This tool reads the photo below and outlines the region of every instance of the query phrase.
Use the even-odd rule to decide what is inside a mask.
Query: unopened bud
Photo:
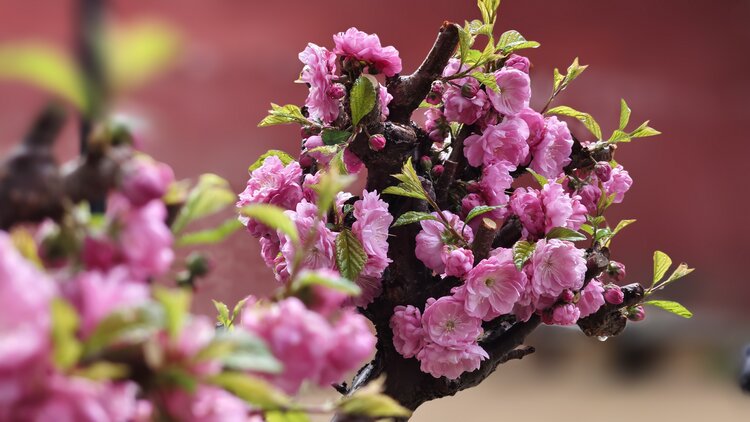
[[[624,294],[619,286],[614,286],[610,287],[606,287],[604,295],[605,301],[610,304],[617,305],[622,304],[624,300]]]
[[[428,104],[437,105],[442,101],[442,97],[433,92],[429,92],[425,100]]]
[[[434,81],[431,86],[431,93],[433,93],[437,95],[438,96],[442,96],[445,90],[445,84],[441,81]]]
[[[339,99],[343,98],[346,92],[346,90],[343,84],[337,83],[333,83],[328,89],[327,94],[330,98],[335,99]]]
[[[477,85],[475,84],[469,83],[465,83],[461,88],[461,93],[463,97],[469,98],[473,98],[477,95],[478,89]]]
[[[632,321],[637,322],[644,320],[646,316],[645,311],[643,307],[639,305],[632,307],[628,309],[628,313],[627,315],[628,319]]]
[[[186,266],[188,271],[194,276],[198,276],[198,277],[206,275],[211,269],[211,265],[208,259],[205,255],[198,253],[193,252],[186,259]]]
[[[370,148],[374,151],[379,151],[383,149],[385,147],[386,143],[386,138],[381,134],[375,134],[377,135],[372,135],[369,139],[369,144]]]
[[[605,182],[609,181],[611,175],[612,169],[609,163],[605,161],[600,161],[595,164],[594,170],[597,177],[600,181]]]
[[[442,174],[444,170],[444,166],[440,164],[438,164],[433,166],[432,171],[434,176],[438,177]]]
[[[420,164],[423,170],[427,172],[429,172],[432,168],[433,167],[432,160],[429,156],[422,156],[420,159]]]
[[[625,279],[626,273],[624,264],[616,261],[610,261],[610,262],[607,268],[606,274],[608,279],[615,283],[618,283]]]
[[[572,303],[574,300],[576,295],[573,291],[569,289],[565,289],[562,293],[560,297],[560,299],[564,302],[568,303]]]

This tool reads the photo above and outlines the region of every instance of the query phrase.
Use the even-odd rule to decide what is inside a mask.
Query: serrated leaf
[[[242,223],[235,218],[232,218],[225,221],[220,225],[214,228],[183,234],[176,240],[175,245],[179,247],[201,245],[207,245],[219,243],[241,228],[244,227]]]
[[[350,92],[350,106],[352,123],[355,127],[365,115],[366,116],[375,106],[377,96],[376,87],[367,75],[361,75],[355,82]]]
[[[584,125],[596,138],[598,140],[602,139],[602,135],[600,126],[590,114],[578,111],[568,106],[559,106],[548,110],[546,114],[553,114],[571,117],[575,118],[584,124]]]
[[[682,263],[678,265],[678,266],[663,284],[667,284],[688,275],[694,271],[694,269],[688,267],[686,263]]]
[[[271,353],[263,340],[243,330],[236,330],[230,331],[224,330],[218,332],[210,343],[199,351],[193,358],[194,362],[213,361],[219,360],[225,369],[270,373],[279,373],[282,369],[282,365]]]
[[[524,264],[530,259],[536,247],[536,243],[531,243],[527,241],[519,241],[514,244],[513,249],[513,257],[514,263],[519,271],[523,268]]]
[[[427,198],[423,193],[417,192],[409,191],[399,186],[389,186],[383,190],[382,194],[389,194],[414,198],[423,200]]]
[[[267,422],[309,422],[310,420],[309,416],[305,413],[300,411],[274,411],[270,412],[266,412],[263,419]]]
[[[79,326],[79,318],[78,314],[73,306],[61,298],[54,298],[51,303],[51,314],[52,328],[51,328],[53,347],[53,359],[56,367],[63,371],[72,368],[78,361],[84,348],[75,336]]]
[[[555,227],[546,234],[546,239],[556,239],[570,241],[574,242],[577,241],[585,240],[588,238],[581,233],[571,229],[563,227]]]
[[[392,227],[396,227],[410,224],[425,220],[437,220],[437,217],[429,213],[424,212],[412,211],[408,211],[401,215],[396,220],[392,225]]]
[[[497,50],[501,51],[504,55],[510,54],[511,52],[527,48],[536,48],[540,46],[538,42],[526,40],[518,31],[510,30],[503,33],[500,37],[497,44]]]
[[[654,306],[684,318],[691,318],[693,315],[693,313],[679,303],[674,301],[658,300],[649,301],[643,302],[643,305]]]
[[[465,29],[460,27],[458,28],[459,40],[459,57],[462,63],[466,63],[468,58],[469,52],[473,43],[473,38],[471,34]]]
[[[230,321],[229,314],[229,310],[226,304],[212,299],[214,306],[218,313],[217,317],[217,321],[226,327],[228,326]]]
[[[332,129],[326,129],[322,131],[322,140],[325,145],[336,145],[341,144],[347,141],[351,136],[351,132]]]
[[[466,216],[465,223],[468,223],[476,217],[478,216],[504,207],[506,205],[487,206],[489,205],[481,205],[473,208]]]
[[[470,75],[475,78],[480,84],[485,85],[489,89],[495,92],[499,90],[494,74],[490,73],[475,72]]]
[[[175,339],[179,337],[185,322],[189,315],[189,311],[191,300],[191,294],[188,290],[180,288],[174,289],[169,289],[162,286],[155,286],[153,290],[153,296],[155,300],[161,304],[164,311],[166,328],[171,338]]]
[[[214,174],[202,174],[196,185],[190,192],[187,197],[186,201],[171,227],[173,233],[178,234],[191,222],[215,213],[235,204],[236,196],[229,184],[226,180]]]
[[[619,121],[619,130],[624,131],[629,121],[631,113],[631,110],[624,99],[621,99],[621,107]]]
[[[654,264],[653,279],[653,285],[659,281],[663,278],[666,272],[672,264],[672,260],[668,255],[663,252],[659,251],[655,251],[653,257]]]
[[[270,156],[274,156],[278,157],[284,166],[286,166],[291,163],[295,161],[295,160],[292,156],[285,152],[280,150],[275,150],[273,149],[268,151],[259,157],[248,169],[249,173],[261,167],[265,159]]]
[[[351,296],[357,296],[361,294],[361,288],[353,282],[345,278],[331,275],[330,273],[318,271],[302,270],[292,283],[291,288],[294,291],[298,291],[314,285],[318,285],[339,291]]]
[[[365,416],[371,418],[409,418],[412,412],[402,406],[392,398],[383,394],[368,394],[355,394],[342,400],[337,406],[339,412],[350,415]]]
[[[544,176],[539,174],[533,170],[527,167],[526,171],[531,174],[540,186],[540,187],[544,187],[545,186],[549,183],[548,179]]]
[[[209,377],[207,381],[217,386],[221,387],[247,402],[263,410],[275,410],[288,408],[291,404],[290,398],[267,382],[256,377],[242,373],[234,372],[224,372],[219,374]]]
[[[336,249],[336,261],[340,274],[344,277],[350,280],[357,280],[367,260],[367,255],[361,243],[349,229],[345,228],[340,232],[335,241]]]
[[[260,127],[266,127],[274,125],[294,123],[298,123],[306,126],[312,124],[302,113],[299,107],[291,104],[282,106],[272,103],[269,111],[269,115],[262,120],[258,125]]]
[[[243,216],[251,218],[275,230],[278,230],[287,235],[295,243],[299,241],[299,235],[295,224],[284,212],[283,208],[268,204],[254,204],[242,208],[240,212]]]

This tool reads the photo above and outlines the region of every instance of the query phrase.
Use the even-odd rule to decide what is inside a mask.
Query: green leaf
[[[619,121],[619,130],[624,131],[629,121],[631,113],[631,110],[624,99],[621,99],[621,107]]]
[[[513,255],[514,263],[519,271],[523,268],[524,264],[530,259],[536,247],[536,243],[531,243],[527,241],[517,241],[513,247]]]
[[[110,314],[101,321],[84,343],[84,356],[94,356],[104,348],[112,344],[125,342],[140,343],[150,336],[163,325],[163,311],[156,307],[154,303],[132,308],[125,308]]]
[[[481,205],[473,208],[466,216],[465,223],[468,223],[476,217],[481,215],[504,207],[506,205],[499,205],[493,206]]]
[[[335,200],[337,194],[343,190],[356,180],[355,176],[345,175],[341,174],[341,170],[336,166],[331,165],[321,176],[318,183],[312,186],[318,195],[317,201],[319,216],[326,215],[331,208]]]
[[[189,311],[191,300],[191,294],[188,290],[179,288],[175,289],[169,289],[162,286],[155,286],[153,290],[153,296],[162,306],[164,310],[166,328],[171,338],[176,339],[182,330],[185,322],[189,315]]]
[[[84,348],[75,336],[79,326],[79,317],[74,307],[64,300],[60,298],[55,298],[51,303],[53,354],[54,363],[60,369],[64,371],[73,367],[78,361]]]
[[[104,53],[109,82],[118,90],[136,87],[144,83],[166,69],[175,62],[181,52],[182,42],[181,37],[176,29],[162,22],[148,20],[125,26],[116,26],[105,38]]]
[[[581,233],[571,229],[563,227],[555,227],[546,234],[546,239],[556,239],[570,241],[574,242],[577,241],[585,240],[588,238]]]
[[[526,171],[530,173],[535,179],[540,186],[541,187],[543,187],[549,183],[548,179],[546,177],[539,174],[533,170],[527,167]]]
[[[490,73],[475,72],[470,75],[475,78],[480,84],[485,85],[489,89],[495,92],[499,90],[496,79],[495,80],[494,74]]]
[[[662,134],[660,132],[648,126],[649,121],[647,121],[630,133],[630,138],[640,138],[654,136]]]
[[[124,364],[120,364],[104,361],[98,361],[84,368],[79,369],[75,371],[75,375],[95,381],[106,381],[126,378],[130,372],[128,366]]]
[[[636,222],[636,220],[634,219],[628,219],[626,220],[622,220],[620,221],[612,232],[613,236],[620,232],[623,229],[631,224]]]
[[[426,200],[427,198],[418,176],[411,162],[411,157],[409,157],[402,167],[402,173],[391,175],[402,183],[397,186],[390,186],[383,190],[383,193],[409,197]]]
[[[302,270],[293,282],[290,288],[294,291],[300,291],[310,286],[318,285],[345,293],[351,296],[357,296],[361,294],[361,288],[353,282],[343,277],[334,277],[325,272],[318,271]]]
[[[171,228],[174,234],[178,234],[191,222],[215,213],[220,211],[232,205],[236,202],[236,196],[229,184],[226,180],[214,174],[202,174],[196,185],[189,193],[185,203],[181,209]]]
[[[653,257],[654,264],[653,281],[652,285],[656,283],[661,280],[664,276],[666,272],[672,264],[672,260],[668,255],[663,252],[659,251],[655,251]]]
[[[220,225],[214,228],[194,232],[181,235],[174,244],[178,247],[201,245],[207,245],[219,243],[244,226],[237,218],[229,218]]]
[[[539,42],[531,41],[527,41],[518,31],[510,30],[503,33],[500,37],[497,44],[497,50],[501,51],[504,56],[518,50],[528,48],[536,48],[540,46]]]
[[[580,227],[581,231],[582,231],[592,236],[594,235],[594,230],[592,226],[588,224],[584,224]]]
[[[554,86],[553,90],[556,92],[566,89],[569,84],[579,76],[589,65],[580,65],[577,58],[575,58],[572,64],[568,67],[566,75],[562,75],[556,67],[554,70]]]
[[[364,116],[366,116],[375,106],[377,96],[376,87],[368,76],[369,75],[361,75],[355,82],[350,93],[350,104],[352,124],[356,126]]]
[[[364,393],[366,394],[355,394],[342,400],[337,407],[340,412],[345,414],[352,415],[364,416],[372,418],[409,418],[412,412],[402,406],[392,398],[386,395],[382,394]]]
[[[560,88],[565,79],[565,75],[561,74],[557,68],[554,68],[553,73],[553,92],[557,92]]]
[[[570,107],[564,106],[558,106],[547,111],[547,114],[554,114],[571,117],[575,118],[583,123],[586,128],[595,136],[597,140],[603,139],[600,126],[590,114],[578,111]]]
[[[279,373],[282,369],[282,365],[272,354],[265,343],[259,338],[243,330],[218,331],[211,343],[206,346],[195,355],[194,360],[197,362],[218,360],[222,362],[224,368],[241,371],[249,371],[269,373]]]
[[[694,269],[688,267],[686,263],[681,263],[667,279],[664,284],[667,284],[688,275],[694,271]]]
[[[231,320],[232,322],[237,320],[237,318],[247,302],[248,298],[246,298],[237,302],[234,307],[232,313],[232,318]]]
[[[655,306],[669,312],[688,319],[692,317],[693,313],[679,303],[674,301],[659,300],[643,301],[643,305]]]
[[[310,420],[309,416],[305,413],[300,411],[273,411],[271,412],[266,412],[264,416],[266,422],[309,422]]]
[[[424,212],[412,211],[408,211],[401,215],[396,220],[392,225],[392,227],[396,227],[410,224],[425,220],[437,220],[437,217],[429,213]]]
[[[287,153],[283,151],[273,149],[268,151],[262,155],[249,167],[248,171],[251,172],[261,167],[265,159],[270,156],[274,156],[278,157],[284,166],[286,166],[295,160],[292,156]]]
[[[265,127],[274,125],[294,123],[298,123],[305,126],[312,124],[302,113],[299,107],[295,105],[286,105],[282,106],[272,103],[269,111],[269,115],[262,120],[258,125],[260,127]]]
[[[427,198],[423,193],[415,192],[407,190],[399,186],[389,186],[383,190],[382,194],[389,194],[414,198],[423,200]]]
[[[474,40],[472,36],[468,30],[460,27],[458,28],[459,40],[459,57],[462,63],[466,63],[469,56],[469,52]],[[482,54],[478,50],[477,53]]]
[[[478,0],[477,4],[481,14],[483,22],[488,25],[494,25],[497,17],[497,10],[500,6],[501,0]]]
[[[234,372],[224,372],[208,378],[208,382],[221,387],[247,402],[263,410],[275,410],[288,408],[291,404],[290,398],[267,382],[256,377],[242,373]]]
[[[336,261],[340,274],[344,277],[350,280],[357,280],[362,270],[367,259],[367,256],[362,245],[353,233],[347,227],[340,232],[335,241],[336,249]]]
[[[254,204],[242,208],[240,212],[242,215],[253,219],[275,230],[278,230],[287,235],[294,243],[299,242],[299,235],[295,224],[284,212],[283,208],[268,204]]]
[[[18,43],[0,46],[0,79],[13,80],[24,82],[52,93],[70,102],[79,110],[88,111],[89,106],[85,94],[85,82],[79,70],[71,58],[56,48],[47,45],[36,43]]]
[[[218,313],[217,317],[217,321],[225,327],[229,326],[231,321],[229,317],[229,310],[226,304],[212,299],[214,306]]]
[[[351,132],[332,129],[324,129],[322,132],[322,140],[325,145],[334,145],[341,144],[347,141],[351,136]]]

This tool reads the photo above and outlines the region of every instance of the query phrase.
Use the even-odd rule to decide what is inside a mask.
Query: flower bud
[[[171,168],[166,164],[157,162],[147,157],[136,157],[128,162],[124,167],[124,174],[121,186],[121,191],[135,207],[139,207],[144,205],[152,200],[160,198],[166,193],[169,186],[174,180],[174,174]]]
[[[430,92],[440,97],[442,96],[445,90],[445,84],[441,81],[434,81],[431,86],[431,90]]]
[[[645,311],[643,307],[639,305],[629,308],[628,311],[627,318],[632,321],[637,322],[644,320],[646,316]]]
[[[469,83],[465,83],[461,88],[461,95],[466,98],[473,98],[477,95],[478,89],[477,85],[475,84]]]
[[[612,168],[608,162],[604,161],[600,161],[595,164],[594,171],[597,177],[600,181],[605,182],[609,181],[611,176]]]
[[[339,99],[343,98],[346,93],[346,90],[343,84],[337,83],[333,83],[328,89],[327,94],[330,98],[335,99]]]
[[[432,160],[429,156],[422,156],[420,160],[420,164],[421,166],[424,171],[429,172],[432,168],[433,167]]]
[[[369,139],[369,144],[370,148],[374,151],[379,151],[383,149],[385,147],[386,143],[386,138],[381,134],[375,134],[377,135],[372,135]]]
[[[574,300],[576,295],[573,291],[569,289],[565,289],[562,293],[560,297],[560,300],[567,303],[572,303]]]
[[[442,101],[442,97],[433,92],[429,92],[425,99],[427,103],[434,105],[438,105]]]
[[[444,166],[440,164],[436,164],[438,165],[434,165],[432,169],[433,174],[435,177],[439,177],[442,174],[444,170]]]
[[[618,283],[625,279],[626,273],[624,264],[616,261],[610,261],[610,262],[605,274],[609,280],[615,283]]]
[[[609,286],[605,288],[604,298],[606,302],[614,305],[618,305],[623,303],[624,299],[624,294],[619,286]]]
[[[529,59],[523,56],[513,54],[505,61],[505,67],[510,68],[514,68],[528,74],[529,73],[530,63]]]
[[[211,269],[211,264],[206,256],[200,253],[193,252],[186,259],[186,267],[189,272],[194,276],[199,276],[197,277],[205,276]]]

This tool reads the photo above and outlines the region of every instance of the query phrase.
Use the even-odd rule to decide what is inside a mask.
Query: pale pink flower
[[[262,165],[251,173],[245,190],[239,194],[239,199],[236,205],[240,208],[252,204],[271,204],[286,209],[294,209],[302,198],[302,190],[300,184],[302,177],[302,171],[298,162],[292,162],[285,166],[277,156],[270,156],[265,158]],[[256,221],[245,218],[240,218],[247,226],[249,231],[256,237],[269,236],[273,234],[272,230]]]
[[[307,308],[328,318],[341,310],[349,296],[344,292],[337,289],[327,287],[320,284],[314,284],[308,288],[306,292],[299,296],[304,302]],[[318,270],[302,270],[298,276],[301,279],[314,274],[324,278],[333,279],[340,279],[341,277],[337,271],[324,269]]]
[[[555,178],[562,173],[564,167],[568,165],[571,161],[570,157],[573,143],[572,137],[566,123],[558,120],[555,116],[546,118],[544,138],[530,151],[533,157],[530,166],[532,170],[550,179]]]
[[[447,121],[468,124],[473,124],[487,111],[489,104],[486,93],[482,90],[478,90],[474,96],[470,97],[464,96],[461,88],[450,86],[443,95],[444,111],[444,115]]]
[[[393,100],[393,96],[388,92],[386,87],[382,85],[379,85],[379,101],[381,116],[381,121],[385,121],[389,115],[389,111],[388,107],[389,103]]]
[[[357,282],[363,289],[362,295],[356,300],[357,306],[363,306],[369,304],[374,298],[373,294],[380,294],[380,279],[385,268],[392,262],[388,257],[388,235],[390,226],[393,221],[393,217],[388,211],[388,204],[381,200],[376,191],[371,192],[363,191],[361,199],[354,203],[353,215],[356,220],[352,226],[352,232],[362,244],[368,258],[362,271],[361,278]],[[367,286],[375,282],[378,286]]]
[[[505,162],[513,166],[518,166],[525,160],[529,152],[529,148],[526,141],[529,136],[529,127],[523,119],[515,118],[507,118],[497,125],[489,125],[481,135],[470,135],[464,142],[464,154],[469,164],[475,167],[501,162]]]
[[[445,267],[445,275],[447,276],[462,277],[473,268],[474,257],[472,252],[470,249],[462,248],[452,248],[448,246],[443,247],[448,250],[443,252],[442,256]]]
[[[450,347],[444,347],[434,343],[429,343],[418,353],[417,358],[420,362],[420,368],[422,372],[428,373],[437,378],[444,376],[449,379],[456,379],[465,372],[471,372],[479,368],[482,361],[490,357],[485,350],[475,343],[454,348]]]
[[[615,195],[613,202],[616,203],[620,203],[624,198],[625,193],[629,190],[633,183],[633,181],[629,174],[620,164],[611,171],[611,175],[609,180],[603,183],[605,189],[608,195]]]
[[[604,293],[604,289],[601,282],[597,280],[592,280],[587,285],[580,293],[580,298],[576,305],[579,309],[581,318],[586,317],[598,311],[601,306],[605,304]]]
[[[550,324],[566,326],[575,324],[579,318],[581,312],[578,307],[572,304],[564,304],[557,306],[553,309],[551,317]]]
[[[176,389],[166,394],[164,399],[165,409],[173,420],[183,422],[249,422],[253,420],[247,415],[250,409],[246,403],[234,395],[218,387],[207,385],[199,384],[195,391],[191,393],[180,389]]]
[[[429,108],[425,113],[425,131],[427,131],[430,139],[434,142],[441,145],[450,132],[450,127],[442,112],[439,108]]]
[[[545,118],[539,113],[530,108],[525,108],[515,116],[525,121],[529,129],[529,135],[527,142],[531,151],[533,151],[542,140],[544,138],[545,130]]]
[[[557,239],[546,240],[542,239],[537,242],[535,250],[530,260],[530,269],[533,273],[530,279],[533,292],[536,296],[542,296],[557,298],[565,289],[578,290],[582,287],[586,270],[586,262],[583,251],[577,248],[570,242]]]
[[[545,222],[545,234],[556,227],[564,227],[577,231],[586,220],[587,209],[580,202],[580,197],[576,196],[572,197],[566,192],[561,184],[552,182],[554,183],[548,183],[542,188],[541,197],[544,210]]]
[[[422,229],[416,237],[416,241],[415,256],[419,259],[429,268],[439,274],[445,273],[445,265],[442,257],[446,239],[451,241],[446,244],[452,244],[457,243],[457,239],[453,239],[454,235],[445,226],[442,221],[430,220],[424,220],[420,222]],[[457,233],[462,234],[468,243],[473,242],[473,232],[470,227],[466,227],[459,217],[447,211],[442,211],[443,215]],[[434,212],[432,215],[439,219],[438,214]]]
[[[363,61],[367,63],[371,73],[382,73],[389,78],[402,71],[402,64],[397,50],[393,46],[382,47],[379,38],[376,34],[367,34],[352,27],[345,32],[340,32],[333,36],[335,45],[334,52],[339,55],[347,57],[351,57],[359,61]]]
[[[510,188],[513,182],[513,178],[509,173],[515,171],[515,167],[505,162],[501,161],[496,163],[487,165],[482,168],[482,177],[479,183],[481,193],[487,205],[497,206],[507,204],[509,199],[506,190]],[[501,218],[505,215],[504,210],[498,209],[489,214],[496,218]]]
[[[332,80],[336,71],[336,55],[325,48],[309,42],[305,50],[298,55],[304,66],[299,79],[309,85],[309,93],[305,103],[311,118],[321,120],[326,123],[331,123],[338,117],[340,101],[336,98],[337,94],[332,88]]]
[[[540,193],[538,190],[530,188],[518,188],[513,193],[510,198],[509,204],[512,211],[515,215],[519,217],[523,227],[523,236],[527,238],[537,238],[543,236],[545,231],[545,214]]]
[[[393,343],[397,352],[406,358],[414,357],[424,347],[425,341],[425,334],[422,327],[421,314],[420,309],[410,305],[405,306],[395,306],[393,315],[390,320],[390,327],[393,332]]]
[[[529,75],[518,69],[505,67],[495,72],[494,76],[497,82],[498,87],[498,91],[489,90],[488,94],[492,104],[497,111],[505,115],[514,115],[528,107],[531,95],[530,80]]]
[[[531,65],[529,59],[526,57],[514,54],[511,54],[506,61],[504,65],[507,68],[513,68],[521,71],[527,74],[529,73],[530,65]]]
[[[275,259],[279,256],[280,250],[280,243],[278,237],[261,237],[259,241],[261,248],[261,256],[264,262],[269,268],[273,268],[275,265]]]
[[[333,338],[328,346],[329,350],[322,368],[322,373],[316,383],[322,386],[341,382],[349,372],[359,369],[366,360],[372,357],[377,340],[370,327],[366,318],[351,309],[344,311],[333,327]]]
[[[300,237],[300,245],[310,241],[312,248],[304,256],[300,264],[300,268],[292,268],[291,265],[295,262],[296,246],[286,235],[280,236],[280,252],[286,262],[287,271],[303,269],[335,269],[335,239],[337,234],[326,227],[324,220],[315,221],[318,213],[317,206],[303,199],[297,205],[295,211],[288,210],[284,213],[295,223]],[[308,236],[313,236],[313,240],[308,240]]]
[[[159,199],[166,193],[169,186],[174,181],[175,177],[172,169],[167,164],[155,161],[149,157],[145,156],[137,156],[125,163],[123,170],[123,178],[121,184],[121,192],[136,207],[142,206],[155,199]]]
[[[462,347],[475,342],[482,333],[481,319],[467,314],[462,301],[450,296],[445,296],[435,300],[428,301],[422,317],[422,324],[427,337],[431,342],[447,347]]]
[[[481,261],[477,266],[468,273],[465,284],[465,310],[467,314],[487,321],[511,312],[516,302],[525,289],[527,281],[525,274],[517,269],[513,261],[513,253],[511,249],[501,249],[496,250],[491,257]]]

